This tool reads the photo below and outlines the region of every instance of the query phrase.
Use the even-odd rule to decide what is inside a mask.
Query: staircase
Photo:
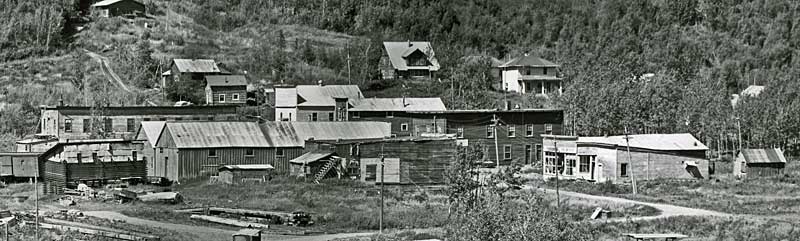
[[[325,164],[314,177],[314,183],[319,184],[319,181],[324,178],[331,169],[333,169],[336,164],[336,159],[332,158],[331,158]]]

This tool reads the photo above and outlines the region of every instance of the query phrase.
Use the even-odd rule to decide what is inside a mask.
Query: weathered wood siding
[[[214,105],[241,105],[245,104],[247,99],[247,95],[246,86],[213,86],[211,87],[206,87],[206,103]],[[220,103],[219,99],[219,95],[224,93],[225,97],[225,101]],[[238,100],[233,100],[233,95],[238,93],[239,97]],[[212,99],[207,99],[210,97]]]
[[[303,121],[301,122],[312,121],[310,118],[315,112],[317,115],[317,122],[326,122],[331,121],[329,118],[330,113],[335,115],[335,106],[301,106],[297,108],[296,115],[296,121]]]
[[[617,160],[613,166],[606,166],[606,168],[615,168],[615,174],[613,177],[614,182],[626,182],[630,181],[629,175],[624,177],[620,175],[621,171],[621,163],[628,163],[628,175],[633,174],[637,180],[646,180],[667,178],[688,179],[695,179],[696,177],[686,169],[685,162],[695,162],[701,178],[705,179],[709,178],[708,169],[708,161],[703,157],[699,157],[697,151],[660,152],[656,151],[638,150],[631,150],[630,156],[634,163],[631,164],[627,150],[622,149],[618,149],[616,154]]]
[[[382,56],[380,60],[379,67],[381,73],[382,79],[387,80],[394,79],[398,78],[395,68],[393,67],[389,58],[387,54],[384,49],[384,56]]]
[[[436,184],[445,182],[445,173],[448,166],[455,160],[456,150],[455,140],[425,140],[421,141],[392,141],[384,143],[381,149],[381,143],[360,144],[360,160],[371,159],[379,159],[382,152],[388,158],[399,158],[398,166],[392,163],[388,164],[384,167],[386,174],[399,175],[397,182],[389,182],[396,179],[386,179],[386,183],[409,184]],[[362,169],[362,181],[364,172]],[[366,165],[362,163],[362,168]]]
[[[180,149],[170,148],[164,148],[164,153],[155,161],[155,165],[164,165],[163,172],[158,169],[153,173],[157,176],[163,176],[171,180],[179,180],[217,174],[219,166],[224,165],[257,164],[269,164],[275,167],[275,174],[289,174],[289,160],[293,159],[303,154],[303,148],[299,147],[283,148],[284,156],[276,156],[276,148],[269,147],[261,148],[214,148],[217,156],[213,157],[209,156],[209,148],[203,148]],[[249,156],[245,155],[247,149],[253,149],[255,155]],[[162,158],[168,157],[167,162]],[[166,171],[166,175],[162,174]]]
[[[41,176],[41,173],[37,174],[37,167],[38,155],[31,153],[0,153],[0,176],[7,178],[29,178],[37,176]]]
[[[351,111],[349,118],[352,121],[374,121],[390,123],[391,125],[391,133],[397,137],[414,136],[419,136],[425,133],[447,133],[447,120],[443,118],[436,119],[433,116],[425,117],[404,112],[393,112],[392,117],[388,117],[386,111],[360,111],[358,114],[359,118],[352,118],[356,114]],[[402,125],[407,125],[407,129],[403,130]]]

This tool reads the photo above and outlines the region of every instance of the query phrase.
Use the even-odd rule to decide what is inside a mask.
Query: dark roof
[[[177,148],[207,148],[230,147],[271,147],[263,133],[261,131],[258,124],[254,122],[232,122],[168,122],[164,128],[170,135]],[[160,143],[163,139],[164,133],[161,138]]]
[[[784,155],[782,150],[775,148],[777,149],[746,149],[742,150],[740,154],[742,155],[747,163],[786,163],[787,161]]]
[[[105,116],[128,115],[157,115],[161,114],[174,115],[191,115],[206,114],[210,115],[221,114],[237,114],[237,106],[205,106],[195,105],[193,106],[111,106],[102,108]],[[50,106],[42,108],[45,110],[57,110],[63,114],[68,115],[90,115],[91,113],[92,107],[86,106]]]
[[[564,112],[560,109],[512,109],[508,110],[500,109],[472,109],[470,110],[453,110],[431,111],[409,111],[409,113],[430,114],[444,114],[467,113],[488,113],[492,114],[507,113],[524,113],[547,112]]]
[[[208,75],[204,77],[208,86],[246,86],[247,82],[244,75]]]
[[[348,110],[352,111],[444,111],[446,108],[441,99],[437,97],[438,98],[366,98],[353,101],[353,107]]]
[[[410,68],[418,68],[423,66],[417,66],[409,67],[405,58],[414,52],[419,51],[427,55],[430,66],[424,66],[424,68],[433,71],[439,70],[440,66],[437,59],[436,59],[430,42],[424,41],[405,41],[401,42],[382,42],[392,65],[395,69],[404,71]]]
[[[312,139],[319,140],[343,140],[382,139],[391,135],[390,124],[383,122],[266,122],[261,124],[261,129],[271,145],[277,147],[300,147],[304,146],[306,140]]]
[[[528,67],[560,67],[560,65],[554,63],[542,58],[536,56],[527,55],[518,57],[509,61],[504,64],[499,66],[500,68],[509,67],[527,66]]]

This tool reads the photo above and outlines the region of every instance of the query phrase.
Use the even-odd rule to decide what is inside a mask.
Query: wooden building
[[[381,73],[382,79],[422,78],[428,78],[433,79],[440,66],[436,58],[430,42],[418,41],[406,41],[404,42],[383,42],[384,49],[379,66]]]
[[[226,165],[219,167],[217,180],[223,183],[230,184],[237,184],[253,182],[266,182],[271,179],[274,168],[273,166],[266,164],[247,164],[245,165]]]
[[[61,193],[65,187],[75,188],[81,181],[90,184],[102,184],[109,180],[132,177],[145,178],[146,172],[146,161],[139,153],[142,148],[141,143],[129,140],[115,139],[91,139],[89,140],[75,140],[67,142],[60,142],[48,151],[39,156],[40,162],[44,164],[44,171],[43,175],[46,186],[46,191],[50,193]]]
[[[166,121],[143,121],[140,126],[139,130],[134,140],[141,142],[142,146],[141,155],[144,156],[147,162],[147,177],[167,177],[167,169],[165,163],[158,161],[163,161],[163,158],[159,158],[157,155],[162,154],[157,151],[156,145],[159,138],[162,133],[164,128],[166,125]]]
[[[542,134],[554,134],[558,135],[562,133],[563,110],[549,109],[486,109],[484,110],[457,110],[435,111],[411,111],[407,112],[411,117],[415,130],[413,135],[418,137],[433,136],[454,136],[458,141],[460,145],[469,146],[480,146],[484,151],[487,161],[495,161],[500,160],[500,165],[507,165],[513,162],[521,164],[538,164],[542,155]]]
[[[6,182],[25,181],[32,181],[32,178],[42,177],[42,173],[37,173],[42,163],[37,163],[39,160],[38,156],[42,153],[34,152],[0,152],[0,179]]]
[[[275,121],[304,121],[313,122],[342,121],[346,120],[346,108],[351,105],[353,100],[363,99],[364,97],[357,85],[324,85],[321,83],[318,85],[280,85],[275,86]]]
[[[247,81],[243,75],[209,75],[204,77],[206,84],[205,91],[206,105],[242,105],[246,104],[247,96]]]
[[[42,153],[48,150],[58,143],[58,139],[49,135],[45,135],[37,134],[32,137],[19,140],[15,141],[15,146],[16,152],[31,152]]]
[[[178,82],[183,81],[195,81],[202,82],[206,76],[213,75],[220,75],[229,74],[220,68],[214,60],[210,59],[173,59],[169,68],[169,71],[162,73],[163,81],[162,86],[167,86],[166,81]]]
[[[320,153],[331,152],[344,159],[348,165],[344,167],[348,173],[357,175],[359,180],[369,183],[380,183],[382,174],[386,184],[414,184],[418,185],[429,184],[440,184],[445,182],[446,169],[455,159],[457,150],[456,139],[452,138],[415,138],[406,137],[380,140],[324,141],[308,141],[306,147],[307,151]],[[381,154],[384,158],[384,167],[382,172],[380,166]]]
[[[91,5],[92,9],[98,16],[103,17],[114,17],[126,15],[144,16],[146,12],[145,10],[145,6],[143,3],[133,0],[104,0],[95,3]]]
[[[308,152],[290,161],[290,175],[298,177],[315,177],[319,176],[319,179],[330,177],[340,177],[348,163],[344,159],[337,156],[336,152],[321,150]]]
[[[102,133],[105,138],[133,139],[142,121],[202,121],[225,120],[238,120],[237,106],[185,106],[181,107],[165,106],[112,106],[100,108],[95,108],[83,106],[57,106],[55,107],[42,107],[40,120],[41,128],[39,135],[50,136],[61,141],[93,138],[92,133]]]
[[[776,148],[774,149],[745,149],[740,152],[734,162],[733,173],[737,178],[770,177],[779,176],[783,174],[787,161],[782,150]]]
[[[705,145],[688,133],[679,134],[646,134],[629,136],[630,153],[628,153],[628,143],[625,136],[579,137],[548,135],[542,135],[544,145],[543,160],[543,178],[549,178],[557,176],[563,179],[581,179],[599,182],[610,181],[616,183],[630,182],[632,175],[637,180],[670,179],[701,179],[709,177],[708,164],[705,153],[708,149]]]
[[[430,121],[426,120],[419,122],[415,122],[414,115],[407,113],[415,111],[445,111],[446,107],[440,98],[365,98],[352,101],[352,107],[348,108],[348,116],[347,120],[354,121],[378,121],[390,123],[392,130],[392,135],[397,137],[410,136],[417,136],[423,133],[432,133],[436,131],[430,129],[437,125],[432,125]],[[443,132],[444,124],[444,120],[439,120],[440,133]]]
[[[562,79],[556,75],[560,65],[554,63],[536,56],[525,54],[525,55],[511,60],[499,66],[503,86],[503,90],[517,93],[526,94],[526,93],[546,96],[551,93],[562,93]]]

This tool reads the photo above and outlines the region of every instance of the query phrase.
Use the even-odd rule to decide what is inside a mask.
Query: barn
[[[91,5],[93,11],[97,13],[98,16],[103,17],[113,17],[126,15],[131,14],[141,16],[145,14],[145,4],[132,0],[104,0],[95,3]]]
[[[139,153],[142,148],[141,143],[129,140],[117,139],[92,139],[88,140],[75,140],[68,142],[61,142],[39,156],[39,161],[44,164],[44,171],[43,175],[47,193],[61,193],[65,187],[75,188],[79,183],[102,184],[110,180],[132,177],[145,178],[146,172],[146,162]]]
[[[782,150],[775,148],[771,148],[769,149],[744,149],[738,154],[734,164],[733,173],[737,178],[754,177],[766,177],[782,175],[784,171],[787,161]]]

